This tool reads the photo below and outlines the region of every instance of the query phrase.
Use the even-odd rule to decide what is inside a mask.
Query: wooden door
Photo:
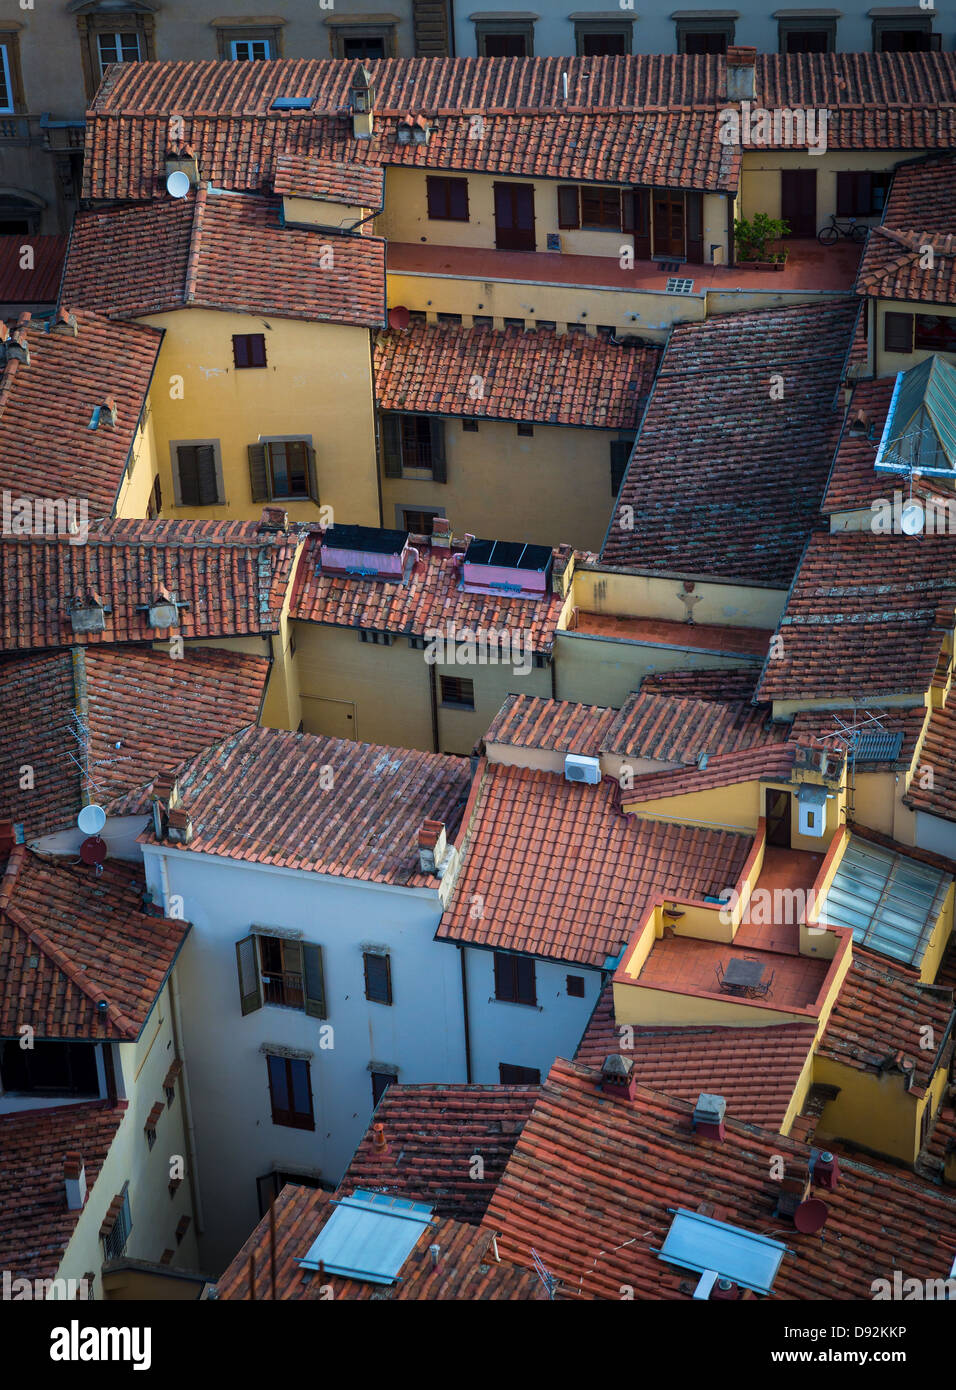
[[[302,696],[302,720],[303,732],[345,739],[355,739],[355,706],[352,702],[316,697]]]
[[[790,237],[812,238],[816,236],[817,223],[816,170],[781,170],[781,217],[790,224]]]
[[[685,209],[683,193],[661,190],[655,192],[652,197],[653,219],[653,255],[657,257],[683,259],[686,253],[685,238]]]
[[[535,250],[534,205],[534,194],[533,185],[513,183],[494,183],[496,248],[504,250]]]

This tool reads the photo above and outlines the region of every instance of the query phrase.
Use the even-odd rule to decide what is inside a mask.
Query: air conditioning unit
[[[599,758],[572,754],[567,754],[565,760],[564,771],[566,780],[579,783],[596,784],[601,781],[601,770]]]

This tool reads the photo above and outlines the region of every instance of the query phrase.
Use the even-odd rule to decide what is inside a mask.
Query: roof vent
[[[431,133],[431,126],[422,114],[414,116],[407,114],[400,120],[397,130],[397,139],[399,144],[428,144]]]
[[[806,1200],[810,1192],[810,1177],[808,1171],[794,1171],[791,1166],[786,1172],[779,1184],[774,1215],[794,1220],[796,1212]]]
[[[168,839],[175,844],[189,845],[193,837],[193,824],[189,815],[184,808],[168,810],[167,827]]]
[[[849,425],[848,434],[852,437],[873,439],[873,422],[865,409],[859,408]]]
[[[65,1154],[64,1167],[64,1174],[66,1201],[68,1209],[73,1211],[82,1209],[86,1200],[87,1190],[85,1168],[82,1156],[79,1152],[72,1151]]]
[[[172,197],[180,198],[185,197],[191,187],[197,187],[200,181],[200,173],[196,153],[190,144],[182,144],[168,149],[166,159],[166,189]]]
[[[565,780],[593,785],[601,782],[601,769],[600,760],[596,757],[574,754],[567,754],[565,758],[564,771]]]
[[[98,594],[91,591],[86,597],[76,596],[72,601],[70,607],[70,619],[73,631],[77,634],[91,634],[105,631],[105,615],[108,610]]]
[[[726,1100],[721,1096],[708,1093],[700,1093],[693,1114],[692,1121],[693,1129],[703,1137],[723,1142],[725,1135]]]
[[[350,95],[353,137],[357,139],[369,139],[373,132],[374,89],[372,85],[371,74],[364,65],[360,63],[352,81]]]
[[[619,1054],[611,1054],[605,1058],[601,1071],[601,1091],[620,1100],[633,1101],[636,1095],[637,1083],[633,1060],[625,1058]]]
[[[17,361],[28,365],[30,361],[29,349],[25,334],[19,327],[11,331],[6,324],[0,321],[0,364]]]
[[[48,332],[76,337],[78,333],[78,324],[75,314],[62,307],[58,312],[55,319],[48,326]]]
[[[101,403],[94,407],[88,428],[95,431],[102,422],[115,426],[117,422],[118,412],[115,398],[111,395],[106,395]]]
[[[837,1158],[832,1152],[812,1148],[808,1169],[814,1186],[835,1190],[839,1184],[839,1163]]]

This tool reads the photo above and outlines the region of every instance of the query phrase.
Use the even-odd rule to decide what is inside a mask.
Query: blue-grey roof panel
[[[430,1226],[433,1207],[381,1193],[356,1190],[352,1195],[337,1202],[334,1210],[304,1258],[299,1261],[301,1268],[318,1271],[320,1264],[326,1274],[337,1274],[368,1282],[389,1284],[394,1282],[424,1231]]]
[[[700,1273],[710,1269],[743,1287],[762,1294],[769,1294],[787,1246],[764,1236],[713,1219],[685,1209],[677,1209],[662,1249],[658,1252],[660,1259]]]

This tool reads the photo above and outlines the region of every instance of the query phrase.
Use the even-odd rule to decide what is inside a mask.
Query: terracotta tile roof
[[[64,1163],[67,1153],[78,1152],[83,1158],[88,1193],[93,1189],[125,1113],[125,1102],[110,1110],[106,1102],[57,1106],[0,1115],[0,1263],[14,1278],[45,1279],[55,1277],[83,1210],[67,1208],[64,1180]]]
[[[634,1063],[640,1085],[695,1104],[701,1092],[722,1095],[727,1102],[727,1114],[736,1121],[780,1129],[815,1038],[815,1025],[811,1022],[760,1027],[635,1027],[624,1030],[615,1022],[612,985],[608,984],[602,992],[574,1058],[578,1064],[599,1070],[608,1055],[621,1053]],[[633,1044],[623,1052],[624,1040]]]
[[[646,773],[634,777],[632,788],[622,794],[625,805],[664,798],[689,795],[698,792],[754,780],[788,780],[797,756],[796,746],[787,743],[763,744],[709,757],[705,767],[689,766],[671,770]]]
[[[444,634],[451,623],[460,631],[482,629],[528,634],[533,652],[550,653],[565,601],[559,593],[547,593],[539,599],[479,594],[465,591],[460,584],[460,569],[454,558],[462,553],[461,547],[434,548],[426,538],[412,540],[420,556],[399,582],[317,571],[321,550],[321,536],[311,536],[298,564],[290,607],[291,618],[342,627],[359,628],[409,636],[423,636],[428,628],[440,628]]]
[[[864,758],[857,761],[857,775],[884,770],[901,770],[910,767],[927,715],[926,707],[922,705],[901,709],[894,708],[861,710],[850,708],[821,710],[813,709],[798,711],[792,722],[790,736],[793,741],[803,743],[815,739],[838,739],[843,747],[847,746],[848,735],[841,736],[839,720],[845,727],[869,734],[875,734],[881,729],[889,733],[902,732],[903,738],[898,755],[892,759],[878,759]],[[867,713],[876,717],[872,720],[866,718]]]
[[[422,1300],[489,1301],[545,1298],[544,1290],[535,1274],[496,1261],[490,1248],[492,1233],[456,1221],[439,1219],[423,1233],[393,1284],[372,1283],[340,1276],[311,1274],[299,1265],[334,1210],[328,1192],[287,1184],[275,1202],[276,1258],[276,1298],[287,1300],[318,1300],[329,1296],[321,1291],[331,1287],[333,1300]],[[270,1218],[266,1215],[217,1282],[219,1299],[250,1299],[249,1262],[254,1259],[255,1281],[254,1296],[256,1300],[272,1299]],[[439,1267],[435,1268],[428,1246],[440,1245]]]
[[[373,1128],[368,1129],[340,1183],[341,1194],[358,1188],[383,1192],[433,1204],[436,1216],[479,1225],[491,1196],[541,1088],[491,1085],[405,1085],[391,1084],[374,1112],[374,1124],[383,1126],[387,1151],[376,1150]],[[470,1176],[475,1154],[485,1163],[481,1179]]]
[[[634,429],[639,422],[660,356],[660,349],[652,346],[617,346],[605,338],[538,330],[476,328],[415,324],[403,331],[390,330],[377,337],[374,361],[377,405],[385,410],[611,429]],[[481,380],[481,394],[475,391],[475,377]]]
[[[784,645],[776,657],[768,657],[757,691],[759,700],[820,698],[854,700],[865,695],[924,694],[933,679],[945,633],[953,630],[956,601],[956,549],[948,537],[876,536],[868,532],[812,535],[798,570],[778,632]]]
[[[817,1048],[819,1054],[859,1071],[895,1071],[906,1074],[900,1063],[912,1063],[913,1093],[920,1096],[930,1079],[937,1050],[920,1048],[921,1027],[929,1027],[937,1040],[941,1042],[954,1007],[952,990],[921,986],[918,975],[855,945],[852,962]]]
[[[620,953],[650,902],[679,892],[697,898],[735,883],[752,846],[751,836],[722,831],[711,831],[625,817],[617,808],[618,783],[605,780],[595,786],[567,783],[561,775],[496,764],[486,766],[464,846],[464,862],[454,894],[436,933],[437,939],[459,941],[595,966]],[[473,911],[476,900],[484,907],[480,916]]]
[[[527,59],[394,59],[375,62],[375,130],[370,140],[355,141],[345,114],[355,64],[322,60],[281,60],[259,68],[203,62],[154,63],[146,70],[111,73],[99,89],[87,122],[84,198],[153,198],[162,190],[171,111],[183,116],[183,137],[196,148],[204,177],[228,188],[262,189],[269,184],[278,155],[295,153],[347,161],[475,170],[529,176],[721,190],[737,188],[741,150],[719,142],[717,112],[726,102],[726,66],[723,56],[636,55],[604,58],[547,57]],[[952,54],[844,54],[757,56],[756,101],[769,108],[824,106],[829,110],[827,137],[830,149],[925,149],[950,147],[956,137],[956,116],[952,101],[956,69]],[[427,144],[397,144],[397,126],[407,115],[427,115],[431,131]],[[311,97],[307,112],[273,111],[275,98]],[[474,115],[482,116],[482,137],[475,139]],[[568,74],[568,99],[561,94],[564,73]]]
[[[719,315],[704,323],[678,325],[672,330],[601,553],[601,562],[635,569],[748,580],[784,588],[789,584],[810,530],[818,521],[820,501],[842,421],[833,407],[857,313],[855,300],[839,298],[806,305]],[[783,378],[783,399],[773,399],[771,389],[776,374]]]
[[[956,173],[956,155],[949,153],[897,166],[880,225],[870,234],[859,270],[856,287],[859,293],[894,300],[956,305]],[[923,247],[930,245],[934,251],[932,268],[921,266]]]
[[[869,508],[873,500],[884,497],[891,501],[893,489],[901,487],[905,480],[875,473],[874,465],[895,384],[895,377],[871,381],[862,381],[855,385],[831,468],[820,510],[826,515],[837,511]],[[868,435],[854,435],[849,428],[861,410],[865,413],[872,425]]]
[[[76,741],[69,732],[75,705],[73,668],[70,652],[55,652],[0,658],[0,819],[23,823],[28,840],[73,824],[82,804],[77,766],[70,755],[78,752]],[[33,787],[22,787],[23,767],[31,767]]]
[[[768,647],[772,633],[764,629],[659,619],[619,617],[573,609],[568,630],[587,635],[619,641],[631,641],[649,645],[671,646],[690,651],[714,652],[742,657],[749,655],[762,660]]]
[[[143,910],[143,866],[108,858],[99,877],[72,856],[42,856],[19,846],[12,851],[0,889],[0,1036],[13,1037],[21,1025],[29,1022],[39,1039],[100,1039],[135,1040],[139,1036],[188,931],[189,923],[146,914]]]
[[[515,747],[597,756],[604,738],[616,721],[619,712],[610,708],[534,696],[513,694],[508,696],[484,736],[485,745],[494,743]]]
[[[380,166],[361,166],[354,163],[338,162],[312,156],[287,154],[276,158],[273,188],[276,194],[310,198],[380,211],[384,204],[385,169]]]
[[[470,771],[467,759],[264,728],[247,728],[207,749],[177,771],[178,808],[191,818],[195,834],[186,849],[244,861],[409,887],[437,887],[438,879],[420,872],[417,834],[425,818],[444,822],[450,841],[468,793]],[[330,788],[320,784],[317,769],[331,767]],[[151,828],[140,838],[146,843],[157,843]]]
[[[8,490],[13,497],[85,499],[91,517],[111,516],[145,404],[162,339],[160,330],[144,325],[115,323],[95,313],[75,310],[75,338],[67,321],[48,333],[37,319],[23,326],[30,362],[13,360],[0,367],[0,490]],[[117,407],[115,424],[104,410],[95,429],[89,428],[95,411],[109,396]]]
[[[640,686],[641,693],[676,695],[687,699],[726,701],[751,700],[755,691],[757,673],[754,667],[699,669],[695,668],[681,669],[648,674],[643,679]]]
[[[949,821],[956,821],[956,697],[951,697],[947,706],[932,710],[920,756],[920,765],[932,769],[932,785],[921,786],[923,779],[918,773],[913,779],[903,800],[906,805],[917,811],[922,811]]]
[[[705,751],[711,757],[779,744],[787,740],[789,729],[784,723],[771,724],[769,706],[756,706],[745,700],[717,702],[642,691],[629,696],[604,738],[601,751],[642,759],[684,764],[692,763]]]
[[[227,193],[202,186],[187,198],[80,212],[75,219],[61,293],[61,304],[77,302],[113,316],[137,316],[184,307],[192,307],[375,327],[385,324],[385,241],[371,236],[338,236],[330,232],[282,226],[280,199]]]
[[[0,236],[0,304],[54,304],[56,300],[68,238],[61,235],[48,235],[32,236],[21,234]],[[24,258],[22,248],[27,244],[33,249],[33,267],[25,270],[21,263]]]
[[[52,536],[4,537],[0,542],[0,651],[125,642],[150,642],[157,637],[141,607],[153,602],[161,585],[189,605],[180,610],[181,626],[176,630],[184,639],[278,632],[279,615],[291,575],[296,538],[261,528],[257,522],[114,520],[91,525],[87,542],[78,546]],[[76,598],[86,601],[92,591],[107,606],[104,632],[73,633],[69,604]]]
[[[829,1216],[823,1231],[804,1236],[774,1212],[780,1188],[770,1177],[772,1156],[781,1154],[794,1172],[807,1173],[808,1148],[773,1131],[740,1122],[728,1113],[723,1144],[692,1131],[693,1103],[662,1095],[639,1084],[635,1101],[627,1103],[603,1095],[596,1084],[598,1072],[558,1059],[486,1212],[484,1227],[497,1232],[501,1258],[530,1266],[532,1246],[563,1285],[562,1295],[620,1301],[622,1286],[629,1286],[637,1299],[691,1298],[700,1276],[657,1258],[676,1209],[701,1210],[716,1219],[778,1240],[787,1245],[770,1297],[801,1300],[871,1299],[873,1279],[890,1277],[894,1267],[915,1278],[946,1278],[956,1251],[956,1196],[903,1170],[842,1157],[839,1187],[825,1193]]]

